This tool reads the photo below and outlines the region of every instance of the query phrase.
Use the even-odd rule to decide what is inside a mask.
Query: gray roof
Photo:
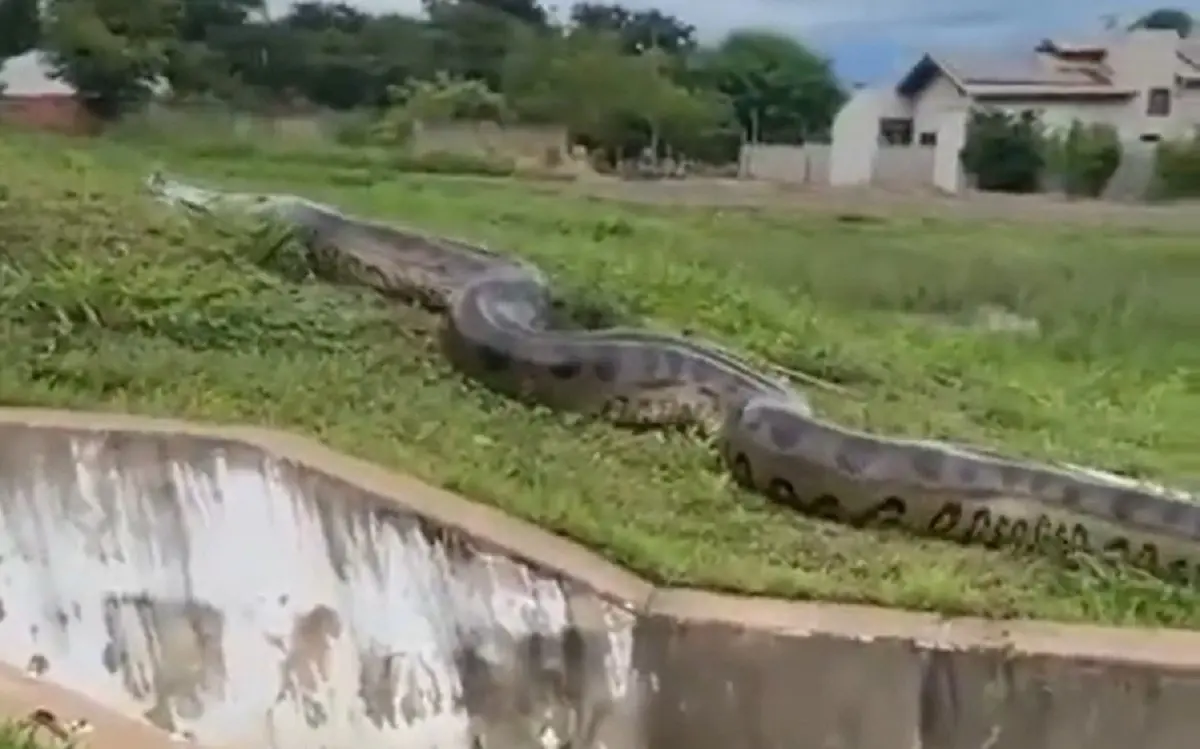
[[[1022,84],[1041,85],[1087,85],[1106,84],[1110,82],[1101,70],[1091,67],[1065,64],[1047,59],[1030,50],[1022,51],[1002,56],[993,54],[986,55],[962,52],[937,56],[937,61],[961,82],[969,84],[1000,85]]]
[[[40,51],[35,50],[6,60],[0,66],[0,82],[5,96],[72,96],[75,90],[69,84],[51,77],[52,70],[44,56]]]
[[[898,84],[897,90],[901,95],[912,96],[924,89],[939,73],[944,73],[969,94],[979,96],[1008,96],[1039,95],[1122,96],[1130,94],[1128,90],[1113,86],[1109,70],[1101,64],[1074,63],[1060,60],[1026,49],[989,53],[956,52],[925,55]]]
[[[1177,53],[1191,68],[1200,68],[1200,39],[1187,38],[1179,41],[1177,48]]]

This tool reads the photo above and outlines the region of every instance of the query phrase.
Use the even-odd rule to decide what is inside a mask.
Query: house
[[[88,132],[92,122],[77,101],[73,87],[52,77],[50,66],[41,52],[34,50],[6,60],[0,66],[0,121],[38,129],[73,133]]]
[[[82,105],[74,88],[70,84],[52,77],[53,69],[43,51],[32,50],[21,55],[0,61],[0,122],[43,130],[77,134],[96,132],[98,124]],[[170,85],[160,77],[150,85],[154,97],[162,98],[170,95]]]
[[[1066,128],[1076,119],[1089,123],[1106,123],[1115,127],[1123,140],[1151,143],[1168,138],[1191,136],[1200,130],[1200,39],[1182,39],[1172,30],[1141,29],[1115,33],[1089,41],[1044,40],[1030,48],[1004,54],[925,54],[893,85],[856,91],[835,120],[831,180],[842,185],[878,181],[878,157],[891,146],[933,151],[946,126],[961,128],[964,114],[974,106],[1000,107],[1014,111],[1038,110],[1045,125]],[[889,154],[884,157],[915,173],[932,164],[933,156]]]

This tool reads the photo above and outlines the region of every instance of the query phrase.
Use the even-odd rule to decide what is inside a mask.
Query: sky
[[[896,79],[925,52],[937,50],[1026,47],[1048,36],[1082,36],[1101,32],[1105,14],[1114,14],[1125,24],[1157,6],[1126,0],[890,0],[622,0],[622,4],[632,8],[656,7],[696,26],[702,39],[711,40],[734,28],[765,28],[795,36],[832,59],[839,76],[848,83],[880,83]],[[356,0],[352,3],[366,10],[417,13],[421,0]],[[1188,0],[1169,4],[1200,16],[1200,0]],[[543,0],[545,5],[569,7],[571,0]],[[271,0],[272,9],[283,10],[290,4],[287,0]]]

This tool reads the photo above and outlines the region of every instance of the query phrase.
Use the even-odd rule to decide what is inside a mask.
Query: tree
[[[1175,30],[1182,37],[1190,36],[1193,26],[1193,19],[1186,11],[1175,8],[1161,8],[1149,12],[1131,25],[1130,29],[1146,29]]]
[[[430,31],[433,36],[434,54],[440,63],[439,67],[454,76],[484,81],[491,89],[499,88],[501,75],[500,71],[516,31],[525,25],[521,21],[495,7],[465,0],[431,0],[425,5],[430,18]]]
[[[18,56],[38,46],[41,33],[41,26],[38,0],[0,0],[0,61],[10,57]]]
[[[1029,110],[1018,114],[996,109],[976,109],[971,112],[967,125],[965,142],[959,156],[965,173],[974,177],[979,190],[1017,193],[1034,192],[1039,188],[1045,163],[1045,152],[1042,129],[1036,113]]]
[[[614,33],[620,38],[622,50],[628,53],[637,53],[652,49],[660,49],[672,54],[680,54],[695,48],[695,27],[658,10],[632,11],[621,5],[583,2],[573,6],[571,12],[571,22],[574,27],[594,33]]]
[[[632,108],[633,84],[640,83],[633,76],[632,58],[622,54],[619,39],[613,34],[576,33],[568,36],[531,34],[527,32],[518,37],[521,41],[514,45],[502,68],[502,89],[514,109],[529,119],[564,123],[574,132],[602,138],[619,114]]]
[[[166,71],[169,50],[176,40],[179,7],[174,0],[49,0],[45,31],[49,56],[56,76],[72,85],[88,109],[102,118],[111,118],[147,99]]]
[[[693,80],[699,85],[716,88],[731,99],[738,120],[744,131],[765,142],[795,142],[827,135],[834,117],[845,100],[845,93],[840,87],[828,61],[818,56],[796,41],[784,36],[768,32],[741,31],[731,33],[716,49],[707,51],[698,58],[693,68]]]
[[[436,113],[453,100],[451,117],[484,116],[565,125],[574,136],[611,154],[634,155],[650,145],[659,155],[673,149],[724,160],[737,149],[741,132],[752,130],[765,140],[785,141],[824,133],[843,98],[826,61],[785,37],[755,32],[734,33],[714,50],[698,50],[692,25],[656,9],[633,9],[617,3],[584,2],[574,6],[566,28],[554,25],[539,0],[422,0],[425,17],[370,13],[351,0],[300,0],[276,20],[266,16],[266,0],[41,0],[47,3],[44,44],[58,75],[74,85],[89,106],[104,116],[115,116],[144,98],[163,75],[178,95],[197,94],[243,106],[312,104],[340,110],[373,109],[398,122],[411,114],[394,93]],[[0,0],[0,38],[14,50],[28,47],[17,19],[36,22],[36,0]]]
[[[336,31],[351,35],[360,33],[370,21],[370,16],[342,2],[327,3],[310,0],[294,3],[288,13],[280,22],[284,27],[313,32]]]
[[[660,138],[684,140],[686,134],[703,133],[719,122],[728,108],[722,109],[720,100],[699,98],[669,77],[666,52],[658,51],[640,55],[624,54],[622,39],[615,33],[596,33],[578,29],[565,36],[544,35],[523,37],[506,60],[503,73],[503,90],[514,111],[528,119],[552,121],[567,125],[574,138],[609,151],[610,155],[636,153],[646,146],[656,147]]]
[[[548,28],[548,18],[545,9],[534,0],[475,0],[478,4],[504,14],[521,23],[534,28],[543,29]]]
[[[180,0],[174,39],[167,52],[167,63],[164,75],[176,95],[217,91],[228,92],[232,74],[229,58],[211,42],[230,30],[244,27],[251,17],[265,15],[265,4],[263,0]]]

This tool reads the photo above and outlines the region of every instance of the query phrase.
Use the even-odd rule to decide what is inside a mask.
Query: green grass
[[[35,710],[23,719],[0,718],[0,749],[46,749],[54,745],[62,749],[75,749],[77,741],[74,736],[64,741],[55,737],[53,733],[36,719],[40,715],[48,718],[56,723],[60,722],[48,710]],[[70,731],[74,728],[59,724],[58,729]]]
[[[359,180],[330,180],[328,164],[162,151],[148,157],[126,146],[48,147],[49,141],[10,140],[0,144],[0,239],[13,269],[0,290],[0,331],[10,364],[0,371],[0,401],[12,405],[108,409],[186,418],[271,425],[310,434],[339,449],[412,473],[581,541],[656,582],[813,599],[866,602],[951,613],[1187,626],[1200,625],[1200,594],[1121,569],[1068,569],[1044,559],[923,540],[892,531],[859,531],[798,516],[731,487],[710,452],[684,435],[622,431],[601,422],[526,408],[466,382],[445,365],[430,334],[437,320],[420,310],[390,308],[371,295],[271,274],[253,262],[261,247],[244,230],[190,225],[147,204],[134,193],[151,157],[181,171],[237,186],[292,190],[364,213],[482,241],[536,260],[566,290],[667,329],[691,329],[765,360],[839,385],[812,391],[818,409],[844,422],[890,433],[944,437],[1167,479],[1200,476],[1200,351],[1190,333],[1200,321],[1200,254],[1187,234],[898,219],[850,224],[814,215],[622,205],[535,193],[522,185],[372,173]],[[981,305],[999,305],[1040,322],[1041,337],[995,334],[928,324],[923,315],[968,316]]]

